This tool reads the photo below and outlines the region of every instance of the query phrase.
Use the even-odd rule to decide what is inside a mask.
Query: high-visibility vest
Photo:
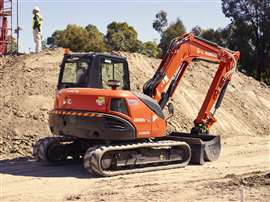
[[[33,28],[34,29],[38,28],[39,32],[42,32],[42,27],[43,19],[40,13],[36,13],[33,17],[32,29]]]

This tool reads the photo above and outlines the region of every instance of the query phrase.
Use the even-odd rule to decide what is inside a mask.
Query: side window
[[[108,81],[111,80],[116,80],[120,81],[120,86],[119,88],[123,89],[126,81],[125,80],[125,74],[124,69],[125,67],[123,62],[106,58],[102,58],[101,61],[102,84],[103,88],[107,89],[111,89],[110,88],[107,84]]]
[[[65,63],[65,66],[63,76],[62,82],[65,83],[75,83],[76,81],[76,63]]]

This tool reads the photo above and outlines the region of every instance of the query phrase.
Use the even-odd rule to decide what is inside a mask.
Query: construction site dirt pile
[[[63,51],[59,49],[55,50],[48,50],[38,54],[34,54],[12,57],[4,57],[0,58],[0,105],[1,109],[0,114],[1,137],[0,146],[0,154],[2,158],[31,155],[32,145],[38,138],[51,135],[47,123],[48,111],[52,109],[54,100],[54,94],[59,71],[59,65],[63,56]],[[270,88],[263,84],[237,71],[234,75],[231,83],[227,90],[225,98],[220,109],[216,114],[218,121],[210,132],[220,135],[225,139],[234,135],[257,136],[266,136],[270,134]],[[217,66],[206,62],[194,62],[188,69],[183,81],[180,85],[172,100],[175,108],[175,115],[169,122],[170,130],[179,131],[189,131],[197,114],[205,96]],[[136,91],[142,91],[142,87],[145,82],[152,77],[161,60],[147,57],[138,53],[113,52],[115,54],[126,57],[129,63],[132,89]]]

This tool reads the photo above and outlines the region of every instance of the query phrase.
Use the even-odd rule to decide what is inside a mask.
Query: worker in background
[[[40,13],[40,11],[39,7],[36,6],[33,10],[33,26],[32,24],[33,31],[33,35],[34,41],[36,45],[35,50],[36,53],[40,52],[42,48],[42,25],[43,19]]]

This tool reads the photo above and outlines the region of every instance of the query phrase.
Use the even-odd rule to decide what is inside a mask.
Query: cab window
[[[128,89],[128,85],[127,76],[125,70],[125,64],[123,61],[106,58],[101,58],[101,72],[102,88],[106,89],[110,89],[110,88],[107,84],[108,81],[111,80],[116,80],[120,82],[119,90],[120,89]]]

